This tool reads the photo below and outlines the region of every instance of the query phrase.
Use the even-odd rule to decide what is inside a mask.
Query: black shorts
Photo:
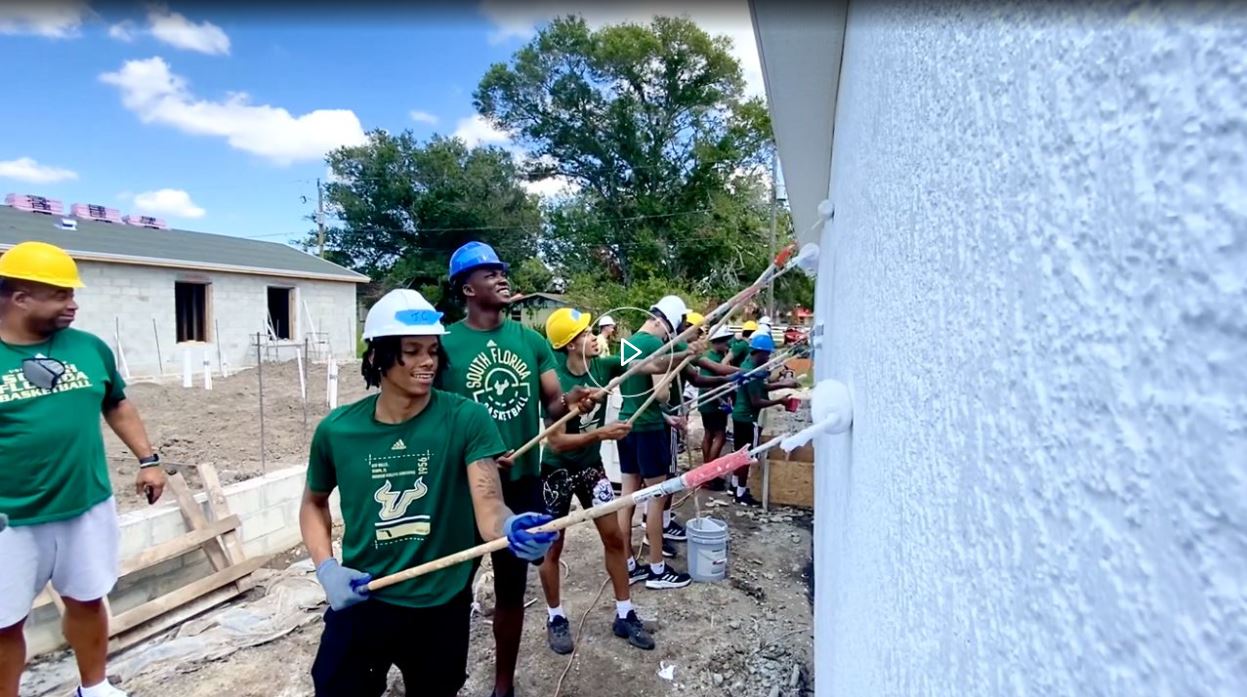
[[[672,461],[670,438],[665,428],[651,431],[633,431],[618,442],[621,473],[627,475],[638,475],[645,480],[663,478],[667,477]]]
[[[508,548],[491,555],[494,576],[495,600],[497,606],[508,607],[522,607],[527,585],[530,562],[517,557]],[[502,472],[502,486],[504,502],[513,513],[518,514],[527,512],[540,513],[545,510],[541,479],[536,476],[525,476],[513,481],[507,478],[507,474]],[[536,565],[541,563],[537,561],[530,564]]]
[[[324,629],[311,671],[316,697],[376,697],[386,693],[389,668],[394,665],[401,671],[407,693],[441,697],[454,697],[465,683],[469,646],[471,591],[466,589],[447,604],[428,608],[412,608],[370,599],[341,611],[330,609],[324,615]]]
[[[753,448],[759,445],[758,439],[760,435],[760,431],[754,423],[733,420],[733,446],[734,450],[738,450],[743,447]]]
[[[720,410],[716,410],[710,413],[701,412],[701,417],[703,428],[706,433],[725,433],[727,429],[728,414]]]
[[[583,510],[609,503],[615,498],[612,485],[600,463],[588,466],[582,466],[551,468],[543,468],[543,494],[546,512],[556,518],[565,517],[570,511],[572,496],[578,499]]]

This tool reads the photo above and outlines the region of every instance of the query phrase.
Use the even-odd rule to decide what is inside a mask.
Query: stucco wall
[[[354,356],[355,340],[352,334],[356,313],[356,285],[352,283],[217,272],[206,272],[82,261],[78,264],[85,287],[76,293],[81,307],[74,327],[97,334],[115,350],[115,323],[120,320],[121,340],[130,371],[135,378],[157,375],[156,333],[159,337],[159,349],[165,375],[181,375],[185,351],[191,351],[197,381],[201,372],[202,353],[207,349],[213,370],[217,370],[216,342],[220,341],[223,361],[232,369],[256,364],[253,334],[266,328],[267,286],[295,287],[299,310],[293,321],[294,342],[301,346],[306,332],[326,332],[335,357]],[[207,317],[210,343],[176,343],[174,282],[181,280],[201,281],[205,279],[211,282],[211,308]],[[270,354],[271,359],[293,360],[293,349]],[[311,322],[304,308],[304,300],[311,312]],[[220,338],[214,334],[219,323]]]
[[[824,333],[816,374],[850,382],[856,399],[852,434],[822,439],[817,466],[818,694],[848,697],[898,695],[1247,695],[1247,37],[1244,7],[1214,2],[1206,15],[1153,9],[1128,15],[1085,4],[1012,2],[990,11],[944,3],[912,4],[850,3],[832,165],[834,220],[823,234],[817,309]]]

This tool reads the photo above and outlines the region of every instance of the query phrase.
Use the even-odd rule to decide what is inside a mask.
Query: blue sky
[[[470,94],[490,64],[507,60],[539,24],[575,6],[493,1],[446,10],[398,15],[371,8],[363,16],[303,14],[296,22],[282,17],[293,5],[259,15],[243,13],[235,3],[215,12],[210,3],[156,5],[108,3],[96,6],[76,0],[6,1],[0,4],[0,63],[9,67],[0,125],[0,192],[42,195],[62,201],[67,213],[72,203],[92,203],[164,218],[171,226],[283,242],[299,237],[312,224],[301,217],[315,211],[315,179],[327,177],[322,155],[335,146],[360,142],[365,131],[378,128],[396,132],[410,127],[418,137],[456,133],[470,143],[509,144],[509,138],[475,115]],[[761,80],[744,0],[725,0],[723,7],[701,7],[691,16],[708,30],[733,36],[752,93],[761,93]],[[645,21],[656,8],[635,4],[597,7],[585,17],[593,26],[627,19]],[[557,182],[535,184],[541,194]]]

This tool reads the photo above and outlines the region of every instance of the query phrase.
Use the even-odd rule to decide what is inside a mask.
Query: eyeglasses
[[[32,385],[41,389],[50,391],[54,389],[66,372],[65,364],[56,359],[47,357],[27,358],[22,361],[22,370],[24,378]]]

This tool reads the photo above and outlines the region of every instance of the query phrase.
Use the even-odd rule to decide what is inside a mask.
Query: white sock
[[[665,562],[661,562],[657,563],[652,563],[649,565],[651,574],[656,575],[661,575],[665,573]]]
[[[669,527],[671,523],[672,515],[670,510],[664,510],[662,515],[664,528]]]
[[[111,697],[119,693],[117,689],[111,685],[107,679],[90,687],[81,686],[78,693],[83,697]]]
[[[745,486],[737,485],[736,488],[736,495],[739,497],[743,497],[747,490]]]
[[[627,565],[629,573],[635,571],[637,564],[636,559],[630,556],[627,559]]]
[[[737,475],[733,474],[730,478],[732,486],[738,487],[740,483]]]
[[[567,618],[562,607],[560,603],[560,605],[556,607],[548,607],[548,614],[551,621],[557,617]]]
[[[626,618],[628,614],[634,610],[633,604],[630,599],[616,601],[617,617],[621,618]]]

